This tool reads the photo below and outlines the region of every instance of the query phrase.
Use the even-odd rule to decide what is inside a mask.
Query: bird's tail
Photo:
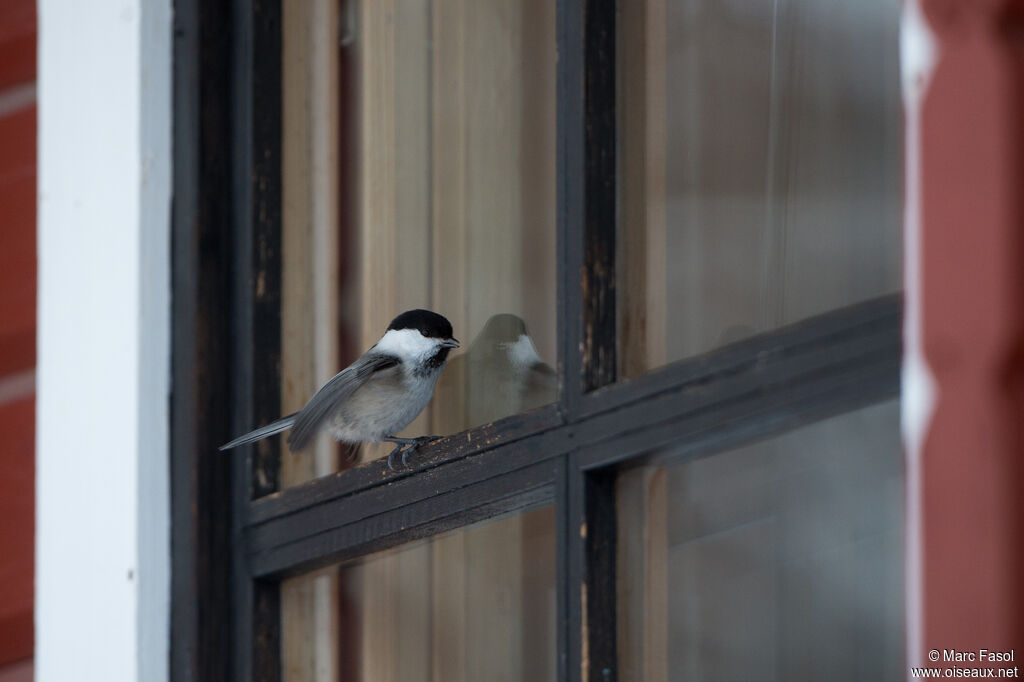
[[[269,424],[254,430],[239,437],[219,447],[219,450],[223,451],[260,440],[276,434],[291,428],[294,422],[297,413],[283,417]]]

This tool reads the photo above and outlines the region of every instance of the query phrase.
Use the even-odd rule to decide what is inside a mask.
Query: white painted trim
[[[36,682],[166,680],[168,676],[170,575],[168,441],[169,349],[169,232],[171,173],[171,0],[39,0],[39,61],[39,290],[37,390]]]
[[[937,57],[935,42],[917,0],[908,0],[903,5],[900,40],[902,87],[906,123],[905,138],[904,289],[904,355],[902,367],[901,425],[907,465],[906,578],[907,666],[930,665],[923,658],[923,605],[921,481],[921,451],[934,409],[937,387],[924,354],[922,334],[922,295],[921,152],[920,125],[921,107]]]

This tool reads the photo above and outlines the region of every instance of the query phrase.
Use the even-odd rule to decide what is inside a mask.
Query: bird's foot
[[[395,464],[395,459],[397,455],[401,454],[401,461],[403,469],[409,467],[408,456],[416,450],[422,444],[440,439],[443,436],[423,436],[415,438],[386,438],[385,441],[396,443],[396,446],[388,456],[388,467],[393,471],[399,471]]]
[[[395,457],[403,451],[407,446],[403,443],[398,443],[389,455],[387,459],[387,463],[390,470],[395,471],[399,471],[395,465]],[[405,455],[403,454],[402,458],[404,467],[405,464]]]

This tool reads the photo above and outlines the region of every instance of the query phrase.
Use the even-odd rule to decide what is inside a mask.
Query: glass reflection
[[[557,397],[557,377],[554,369],[542,360],[522,318],[509,312],[491,316],[464,353],[453,358],[439,381],[437,400],[442,406],[439,417],[442,430],[446,432],[482,424],[509,415],[553,402]]]
[[[383,552],[313,575],[333,577],[339,586],[320,629],[312,631],[307,627],[312,611],[283,624],[284,679],[288,682],[324,681],[369,682],[451,682],[483,680],[553,682],[556,676],[555,514],[550,506],[479,524],[425,541]],[[284,582],[284,595],[311,583],[310,576],[302,576]]]
[[[619,515],[618,605],[620,680],[905,680],[903,616],[903,474],[896,403],[888,403],[830,419],[757,444],[689,462],[640,468],[623,473],[616,484]]]
[[[555,356],[555,4],[542,0],[437,3],[424,0],[387,4],[365,0],[286,0],[283,5],[282,408],[297,411],[328,379],[374,344],[395,314],[419,307],[447,316],[461,341],[476,339],[452,358],[432,403],[400,436],[446,435],[552,401],[556,393],[549,364]],[[285,488],[354,464],[325,436],[303,452],[282,458],[281,486]],[[387,456],[391,446],[365,445],[358,450],[359,461]]]
[[[555,6],[545,0],[488,0],[470,3],[439,3],[420,0],[389,4],[359,1],[359,33],[353,45],[359,107],[353,165],[358,171],[354,247],[359,256],[353,279],[353,335],[363,349],[374,342],[394,311],[420,307],[437,311],[450,319],[465,348],[451,357],[430,408],[401,435],[451,434],[554,399],[542,362],[555,357]],[[368,447],[362,453],[363,460],[387,455],[388,448]]]
[[[902,193],[902,125],[898,59],[899,0],[867,0],[855,2],[712,0],[648,0],[622,4],[619,59],[620,197],[618,291],[621,376],[629,377],[775,327],[897,290],[900,284]]]

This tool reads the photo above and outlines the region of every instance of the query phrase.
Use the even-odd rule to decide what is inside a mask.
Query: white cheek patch
[[[522,334],[517,341],[508,345],[508,350],[511,361],[517,366],[528,367],[540,362],[542,362],[531,339],[528,335]]]
[[[376,345],[376,349],[382,352],[393,354],[401,358],[421,358],[433,352],[437,344],[435,340],[424,337],[418,330],[411,329],[393,330],[388,330]]]

